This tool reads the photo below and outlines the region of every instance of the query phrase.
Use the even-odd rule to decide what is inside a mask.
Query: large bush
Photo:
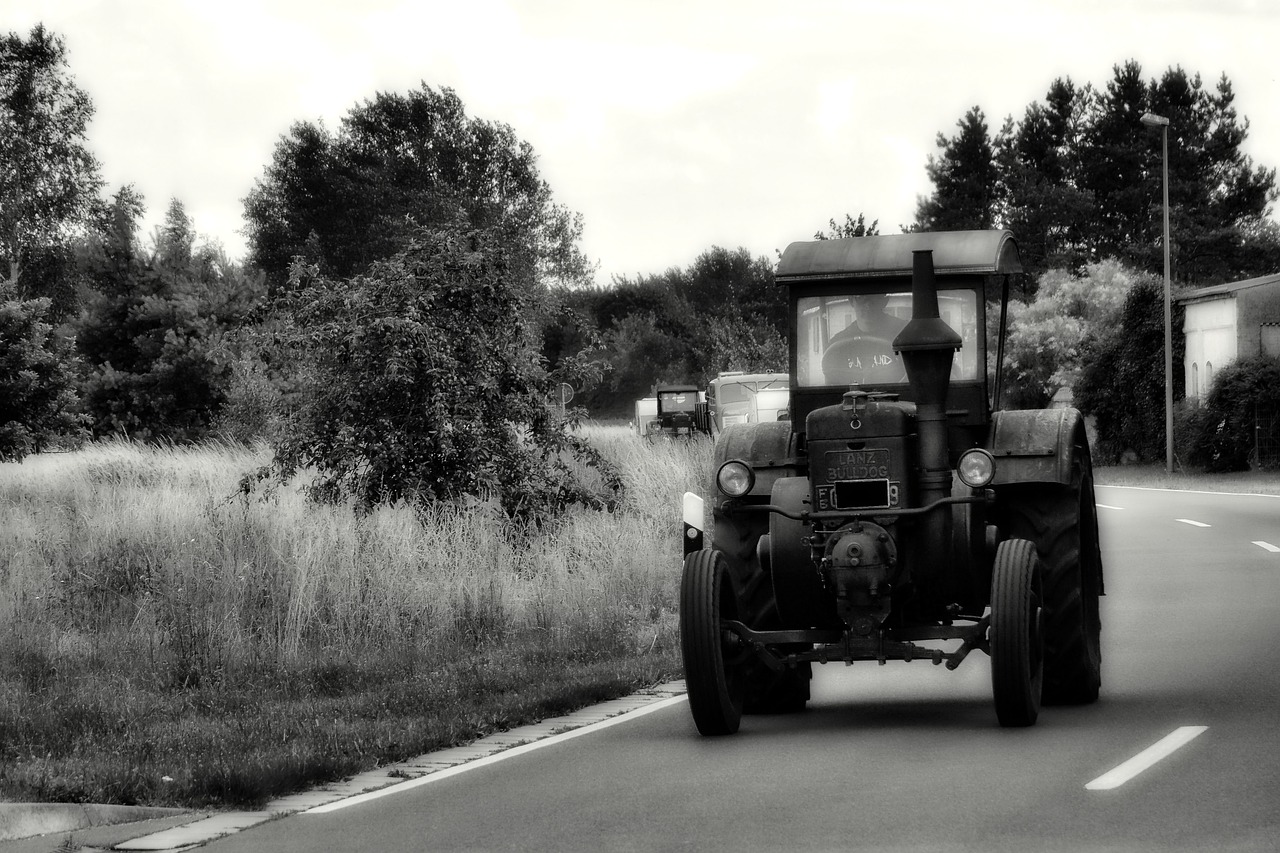
[[[1104,463],[1113,463],[1131,455],[1144,462],[1163,459],[1165,452],[1165,390],[1163,299],[1162,282],[1150,277],[1142,277],[1133,282],[1126,297],[1119,324],[1107,335],[1085,343],[1082,354],[1083,373],[1076,389],[1076,403],[1081,410],[1096,417],[1098,436],[1095,459]],[[1182,364],[1186,343],[1181,333],[1173,335],[1173,364]],[[1172,330],[1182,329],[1184,311],[1177,305],[1173,306]],[[1174,402],[1184,397],[1181,381],[1173,381]]]
[[[314,266],[294,265],[280,315],[293,319],[281,332],[299,366],[297,405],[273,461],[276,476],[286,478],[307,468],[312,496],[325,500],[353,499],[363,509],[402,501],[419,506],[468,497],[498,500],[509,515],[541,520],[572,503],[607,504],[615,481],[606,469],[603,478],[583,476],[590,466],[604,463],[564,428],[553,396],[553,381],[540,354],[534,317],[537,295],[521,284],[526,279],[510,274],[507,254],[493,232],[455,228],[421,230],[400,253],[348,282],[325,279]]]
[[[1213,472],[1248,470],[1255,447],[1255,412],[1259,405],[1271,407],[1280,406],[1280,359],[1261,355],[1231,363],[1218,372],[1204,404],[1194,417],[1188,418],[1188,428],[1194,430],[1190,438],[1192,446],[1189,462]]]

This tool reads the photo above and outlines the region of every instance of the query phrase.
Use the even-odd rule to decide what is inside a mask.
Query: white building
[[[1216,372],[1237,359],[1250,357],[1260,353],[1280,357],[1280,273],[1262,277],[1186,291],[1176,299],[1185,307],[1184,331],[1186,346],[1184,368],[1186,396],[1204,398]]]

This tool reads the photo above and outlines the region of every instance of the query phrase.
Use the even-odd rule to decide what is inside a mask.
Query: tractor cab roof
[[[834,279],[911,279],[914,250],[932,250],[935,274],[939,276],[990,276],[1023,272],[1013,234],[1006,230],[973,230],[968,231],[924,232],[791,243],[782,254],[775,275],[777,282],[786,284]]]

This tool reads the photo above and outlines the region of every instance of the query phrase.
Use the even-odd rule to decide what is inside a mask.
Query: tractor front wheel
[[[1101,629],[1099,600],[1102,574],[1096,510],[1090,466],[1078,460],[1071,485],[1023,485],[1008,496],[1006,525],[1010,536],[1035,541],[1042,565],[1045,591],[1045,624],[1046,662],[1044,703],[1054,705],[1083,705],[1096,701],[1100,691]]]
[[[746,690],[743,663],[748,651],[736,635],[722,628],[722,620],[739,618],[736,593],[722,553],[714,550],[700,550],[685,557],[680,596],[680,628],[687,694],[693,718],[699,733],[710,736],[732,734],[739,730]]]
[[[989,641],[994,701],[999,724],[1006,727],[1023,727],[1035,724],[1040,709],[1044,672],[1044,643],[1042,627],[1043,590],[1040,574],[1040,562],[1033,543],[1026,540],[1008,540],[999,544],[993,568]]]

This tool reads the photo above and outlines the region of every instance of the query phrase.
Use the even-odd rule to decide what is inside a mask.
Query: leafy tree
[[[37,24],[26,40],[11,31],[0,40],[0,281],[10,282],[19,298],[34,295],[58,296],[55,289],[62,277],[50,274],[50,264],[66,260],[65,248],[86,217],[101,185],[97,163],[85,146],[85,133],[94,109],[90,99],[69,74],[64,41]]]
[[[349,111],[335,134],[318,124],[300,122],[278,143],[272,161],[245,200],[251,263],[265,271],[274,289],[285,282],[293,258],[302,257],[317,265],[323,275],[339,279],[367,271],[374,262],[390,257],[406,245],[420,227],[445,227],[461,221],[496,235],[507,244],[509,269],[529,285],[556,282],[579,285],[587,280],[591,269],[578,248],[582,219],[554,202],[550,188],[538,173],[534,150],[507,125],[468,117],[460,98],[448,87],[437,91],[425,85],[406,95],[382,93]]]
[[[686,271],[672,274],[672,286],[688,302],[690,310],[702,321],[718,318],[743,320],[752,325],[759,321],[770,325],[784,335],[787,327],[785,288],[776,287],[772,264],[764,257],[752,258],[748,250],[743,248],[732,251],[716,246],[700,255]]]
[[[1078,149],[1083,115],[1091,90],[1078,90],[1070,80],[1058,79],[1050,86],[1045,104],[1031,103],[1019,124],[1007,118],[994,143],[999,182],[996,189],[997,221],[1017,235],[1020,258],[1027,275],[1023,281],[1034,281],[1049,268],[1079,269],[1088,258],[1085,242],[1092,206],[1090,194],[1078,186],[1078,165],[1071,154]]]
[[[418,231],[400,252],[347,282],[324,277],[314,265],[294,264],[283,314],[294,321],[282,332],[307,372],[301,379],[296,411],[278,447],[270,470],[283,479],[305,468],[315,472],[309,493],[321,500],[352,499],[363,509],[401,500],[421,507],[437,500],[494,499],[512,516],[538,521],[550,518],[573,502],[605,507],[620,485],[606,464],[568,430],[551,404],[553,384],[539,353],[538,329],[529,316],[535,299],[514,269],[504,234],[462,226]],[[575,455],[604,473],[600,484],[585,483],[568,460]]]
[[[950,139],[938,135],[944,156],[926,165],[936,191],[919,204],[915,229],[1007,227],[1017,235],[1028,282],[1056,266],[1079,272],[1087,264],[1111,257],[1154,274],[1163,271],[1161,133],[1147,131],[1138,120],[1148,110],[1170,118],[1168,161],[1174,279],[1204,284],[1268,274],[1280,261],[1280,232],[1270,214],[1277,195],[1275,170],[1256,166],[1241,149],[1249,126],[1235,111],[1233,87],[1224,75],[1212,93],[1197,76],[1172,67],[1159,78],[1145,81],[1140,64],[1130,61],[1114,67],[1114,74],[1101,91],[1060,79],[1051,84],[1044,103],[1031,103],[1019,121],[1007,118],[993,143],[994,163],[987,169],[986,129],[976,106],[959,122],[960,133]]]
[[[760,372],[786,372],[789,358],[786,338],[767,324],[752,323],[740,318],[712,318],[704,325],[704,337],[695,348],[695,355],[701,367],[699,378],[703,383],[725,371]]]
[[[984,113],[978,106],[973,106],[958,123],[959,132],[949,139],[939,132],[936,145],[943,150],[940,157],[929,156],[926,170],[934,185],[933,195],[918,200],[914,230],[928,231],[943,230],[983,229],[994,226],[997,177],[994,151]]]
[[[117,193],[107,211],[102,232],[89,243],[84,260],[86,275],[95,292],[79,324],[76,342],[87,368],[82,397],[95,434],[123,434],[146,440],[192,441],[205,435],[223,403],[230,372],[228,354],[222,350],[224,330],[243,322],[261,294],[261,285],[230,264],[219,250],[196,246],[192,224],[180,202],[172,202],[152,252],[143,251],[136,237],[137,221],[143,212],[142,199],[128,186]]]
[[[673,268],[664,274],[639,276],[635,278],[616,276],[609,286],[599,286],[563,292],[565,301],[602,331],[607,331],[629,316],[651,314],[656,324],[664,330],[673,333],[684,332],[692,310],[676,284],[682,274],[680,270]]]
[[[1130,450],[1141,460],[1161,460],[1165,454],[1165,398],[1163,284],[1153,276],[1141,276],[1134,281],[1126,296],[1118,326],[1108,334],[1088,341],[1081,355],[1082,374],[1076,389],[1076,404],[1083,412],[1096,416],[1099,459],[1117,463]],[[1176,333],[1173,337],[1173,364],[1181,364],[1185,353],[1185,340]],[[1181,329],[1183,321],[1183,308],[1174,304],[1171,328]],[[1175,401],[1183,397],[1182,385],[1175,381],[1173,387]]]
[[[695,371],[692,365],[691,336],[664,328],[661,320],[652,313],[636,313],[623,317],[603,336],[605,357],[612,368],[601,392],[585,400],[595,413],[619,415],[628,412],[634,400],[651,395],[654,384],[693,381]]]
[[[1077,151],[1080,189],[1089,194],[1093,202],[1091,214],[1094,224],[1086,240],[1093,257],[1127,257],[1127,252],[1145,240],[1149,231],[1152,191],[1159,193],[1159,181],[1149,182],[1151,148],[1143,139],[1143,127],[1138,120],[1148,107],[1147,89],[1138,63],[1130,61],[1114,68],[1115,75],[1102,93],[1097,93],[1090,103],[1081,147]]]
[[[66,346],[58,341],[46,319],[51,303],[46,297],[32,300],[3,299],[0,303],[0,339],[4,344],[0,349],[0,461],[20,460],[26,455],[65,437],[77,437],[82,430],[80,418],[75,413],[74,376],[68,366],[69,359]],[[0,299],[12,288],[0,284]]]
[[[1234,106],[1234,93],[1228,78],[1221,76],[1213,93],[1204,88],[1199,75],[1189,76],[1180,68],[1173,68],[1148,86],[1148,99],[1151,110],[1170,119],[1169,146],[1170,217],[1176,276],[1179,280],[1210,283],[1274,271],[1253,266],[1261,259],[1249,257],[1256,248],[1246,249],[1243,235],[1265,223],[1273,224],[1266,212],[1277,197],[1275,170],[1254,166],[1251,159],[1240,150],[1247,133],[1248,121],[1240,121]],[[1143,186],[1150,187],[1145,252],[1134,252],[1149,269],[1162,267],[1160,133],[1147,134],[1149,175]]]
[[[1005,355],[1006,362],[1004,396],[1005,403],[1014,408],[1045,408],[1060,388],[1075,389],[1084,366],[1083,361],[1091,339],[1110,336],[1119,323],[1125,299],[1136,281],[1150,278],[1149,274],[1135,272],[1112,260],[1086,266],[1082,276],[1063,270],[1052,270],[1042,275],[1033,301],[1010,300],[1010,314]]]
[[[868,236],[874,236],[878,234],[878,220],[874,220],[868,225],[865,220],[864,214],[860,213],[856,221],[846,212],[844,223],[837,223],[834,218],[829,221],[829,231],[825,232],[820,230],[815,233],[813,239],[817,240],[838,239]]]
[[[609,287],[574,290],[562,296],[582,323],[598,332],[603,347],[602,356],[610,367],[604,382],[582,400],[598,417],[630,413],[634,399],[648,395],[658,382],[704,382],[727,369],[785,368],[786,292],[775,284],[772,265],[763,257],[753,258],[744,247],[736,250],[714,247],[698,256],[686,269],[673,268],[660,275],[616,278]]]

